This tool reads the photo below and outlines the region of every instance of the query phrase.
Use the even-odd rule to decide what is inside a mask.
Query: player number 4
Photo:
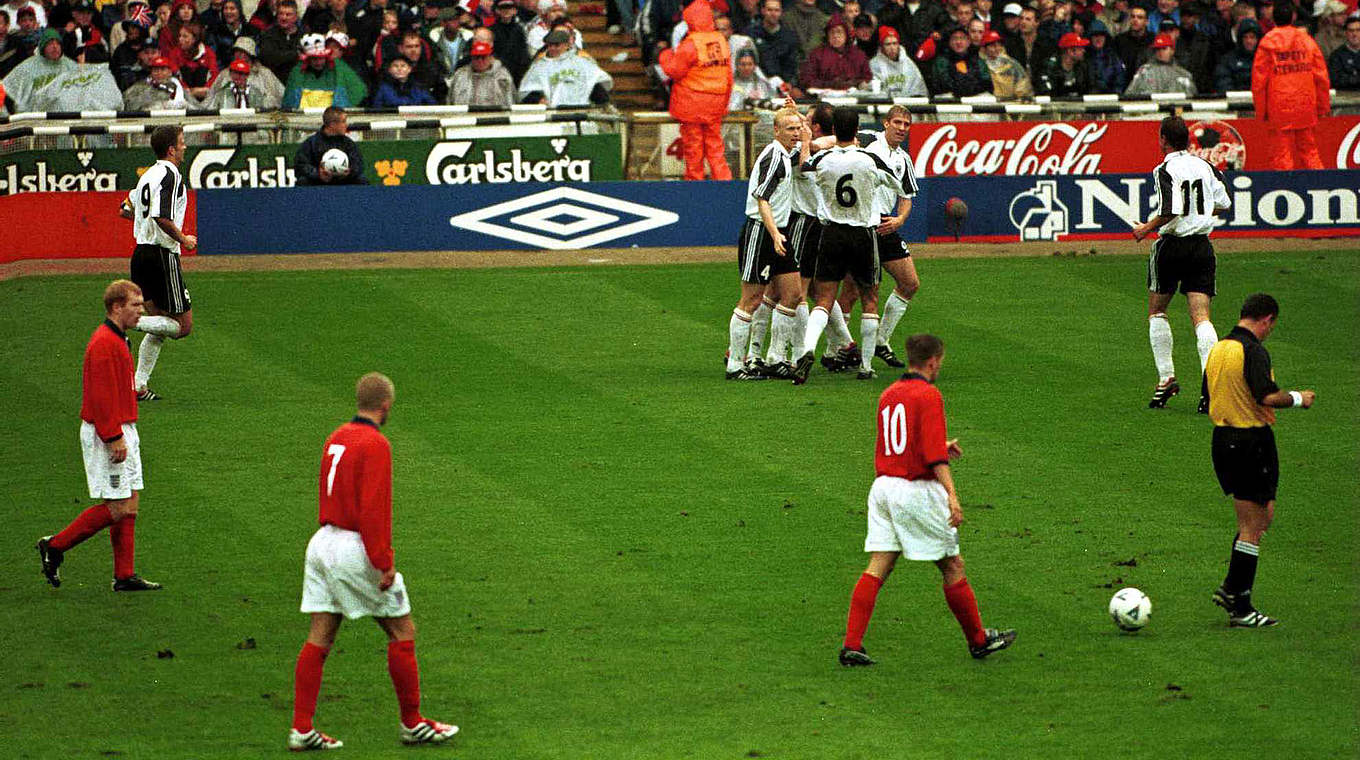
[[[882,438],[884,445],[885,453],[889,455],[900,455],[905,452],[907,437],[907,426],[904,405],[899,403],[881,410],[882,426]]]
[[[331,444],[327,450],[327,455],[332,457],[331,464],[327,477],[327,497],[331,496],[335,477],[338,466],[346,449],[345,445],[335,444]]]

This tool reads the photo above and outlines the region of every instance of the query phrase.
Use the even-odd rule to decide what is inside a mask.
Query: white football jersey
[[[907,198],[913,197],[919,192],[914,167],[908,154],[900,145],[895,148],[890,148],[883,133],[866,132],[861,134],[865,137],[873,135],[874,139],[868,142],[865,149],[882,159],[889,167],[904,191]],[[880,187],[876,195],[879,215],[897,216],[898,197],[890,187]],[[861,145],[865,144],[862,136]]]
[[[786,150],[776,141],[772,141],[758,156],[748,182],[745,212],[748,218],[760,220],[758,199],[766,200],[770,205],[775,224],[780,229],[787,227],[792,206],[792,177],[791,152]]]
[[[818,217],[821,222],[868,228],[875,227],[880,223],[876,193],[880,187],[887,187],[895,197],[908,197],[901,184],[888,165],[881,158],[861,148],[836,146],[814,156],[802,167],[806,171],[814,171],[818,193]]]
[[[792,209],[797,212],[812,217],[818,216],[818,190],[816,186],[814,172],[794,171]],[[796,147],[794,156],[801,152],[801,145]]]
[[[187,207],[187,189],[178,168],[169,161],[159,160],[142,175],[134,189],[130,191],[128,199],[134,213],[134,231],[136,243],[156,245],[178,253],[180,249],[179,243],[164,232],[156,222],[156,218],[169,219],[182,231]]]
[[[1222,173],[1215,167],[1203,159],[1181,150],[1167,155],[1154,172],[1158,195],[1158,215],[1169,214],[1176,217],[1159,229],[1161,235],[1185,236],[1207,234],[1215,228],[1215,209],[1226,209],[1231,205]]]

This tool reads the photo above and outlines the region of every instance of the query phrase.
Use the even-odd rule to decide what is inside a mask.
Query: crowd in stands
[[[396,0],[0,0],[0,91],[10,112],[26,110],[23,97],[53,78],[87,64],[106,64],[126,109],[209,108],[391,107],[442,104],[505,107],[518,103],[546,103],[556,107],[608,104],[614,82],[584,49],[583,36],[569,17],[565,0],[434,0],[410,6]]]
[[[1274,0],[1108,0],[1108,4],[1073,0],[713,0],[717,28],[728,39],[735,76],[731,104],[734,110],[749,100],[827,90],[880,92],[895,96],[951,95],[960,97],[990,94],[1002,100],[1099,94],[1144,95],[1154,93],[1206,94],[1251,90],[1252,65],[1258,43],[1274,25]],[[1296,10],[1296,24],[1314,37],[1327,63],[1333,89],[1360,90],[1360,17],[1355,0],[1309,0]],[[684,37],[679,0],[650,0],[645,16],[644,54],[652,58]]]

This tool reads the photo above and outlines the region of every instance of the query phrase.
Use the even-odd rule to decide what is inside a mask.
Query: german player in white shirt
[[[1222,172],[1203,159],[1188,152],[1189,128],[1181,117],[1166,117],[1160,124],[1159,145],[1166,157],[1153,173],[1158,195],[1158,213],[1154,218],[1133,227],[1133,237],[1140,242],[1155,230],[1160,234],[1150,253],[1147,274],[1148,292],[1149,338],[1159,379],[1148,408],[1164,408],[1171,397],[1180,393],[1172,356],[1173,338],[1166,310],[1178,287],[1184,293],[1195,332],[1201,372],[1218,337],[1211,321],[1210,304],[1216,292],[1216,258],[1208,236],[1217,224],[1216,216],[1231,208]],[[1201,396],[1198,413],[1208,414],[1208,398]]]
[[[880,187],[888,187],[899,197],[907,197],[906,192],[888,165],[877,156],[855,146],[860,117],[853,108],[839,107],[833,111],[834,146],[814,157],[800,168],[804,171],[815,171],[818,190],[818,215],[823,227],[812,295],[816,305],[810,313],[801,355],[795,368],[794,384],[805,384],[814,360],[815,348],[826,325],[841,282],[848,274],[861,290],[862,308],[860,328],[862,346],[876,346],[879,321],[877,313],[877,286],[880,275],[877,228],[881,222],[875,197]],[[873,351],[863,349],[858,379],[871,379],[876,376],[871,366]]]
[[[197,237],[183,233],[187,202],[187,187],[179,169],[186,151],[182,127],[161,125],[152,132],[150,143],[158,160],[142,176],[121,206],[120,215],[133,221],[136,244],[130,262],[130,278],[144,293],[146,313],[134,328],[146,334],[140,346],[134,382],[138,401],[157,401],[161,396],[148,388],[148,384],[165,338],[180,339],[188,336],[192,329],[192,304],[181,274],[180,252],[197,248]]]
[[[906,365],[892,351],[891,338],[899,321],[905,314],[921,283],[909,250],[898,232],[909,216],[912,206],[911,198],[919,192],[914,167],[907,152],[902,147],[912,122],[910,111],[905,106],[893,105],[883,121],[883,130],[865,148],[887,163],[906,193],[906,197],[898,197],[891,188],[881,187],[875,195],[881,220],[877,227],[881,265],[895,279],[895,287],[885,303],[875,346],[861,346],[861,351],[870,351],[890,367],[901,368]]]

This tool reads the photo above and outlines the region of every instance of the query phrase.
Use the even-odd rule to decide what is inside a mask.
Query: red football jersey
[[[356,417],[332,433],[324,444],[319,481],[319,522],[360,533],[370,563],[381,572],[393,567],[393,552],[391,544],[392,486],[391,445],[375,423],[360,417]]]
[[[82,420],[93,424],[101,441],[112,442],[122,436],[121,424],[137,422],[138,411],[135,390],[132,358],[126,335],[111,322],[106,321],[93,332],[84,354],[82,403],[80,415]]]
[[[931,467],[948,462],[946,427],[942,396],[936,387],[919,374],[910,373],[884,390],[879,400],[875,460],[876,475],[898,477],[911,480],[936,479]]]

